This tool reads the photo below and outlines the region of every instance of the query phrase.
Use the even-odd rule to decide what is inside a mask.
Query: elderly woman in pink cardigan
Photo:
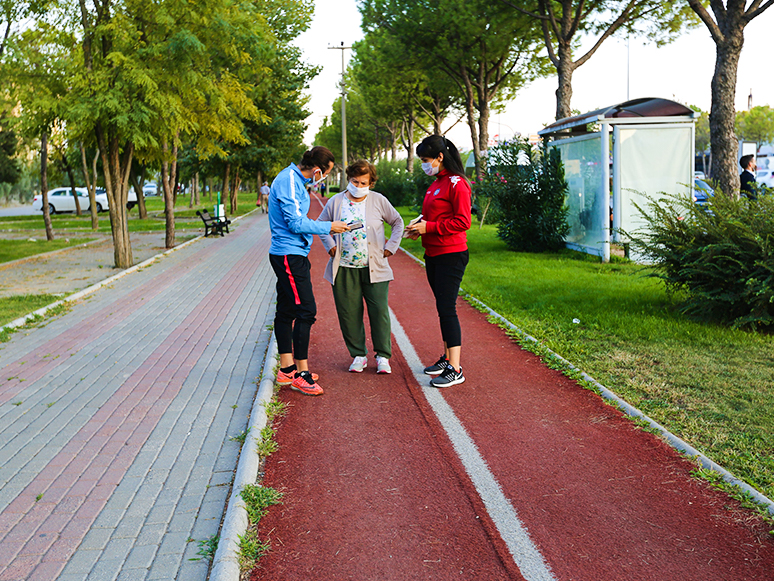
[[[368,365],[364,319],[364,302],[368,312],[377,373],[391,373],[391,328],[388,301],[389,282],[394,278],[388,260],[398,249],[404,228],[403,220],[384,195],[370,190],[377,178],[374,166],[365,160],[359,160],[346,167],[346,174],[349,181],[347,189],[329,199],[318,220],[323,221],[341,220],[350,226],[350,230],[342,234],[319,236],[331,257],[326,267],[324,278],[331,283],[342,335],[353,361],[349,368],[350,372],[361,372]],[[384,223],[391,224],[392,230],[390,238],[386,241]]]

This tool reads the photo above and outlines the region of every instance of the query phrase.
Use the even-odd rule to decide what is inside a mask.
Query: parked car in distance
[[[711,186],[701,179],[696,178],[694,179],[693,200],[698,206],[704,206],[709,202],[709,198],[714,195],[714,191]]]
[[[756,180],[759,185],[765,186],[769,188],[774,188],[774,168],[770,169],[758,169],[756,176]]]
[[[95,193],[95,197],[97,202],[98,212],[100,207],[105,210],[109,209],[109,204],[107,195],[105,189],[101,187],[97,187]],[[127,204],[126,205],[128,210],[131,210],[137,203],[137,198],[136,193],[130,185],[128,192]]]
[[[143,187],[143,196],[155,196],[159,195],[157,184],[153,183],[146,183]]]
[[[694,173],[694,177],[702,180],[706,179],[706,177],[703,171],[695,171]]]
[[[48,204],[50,213],[54,214],[58,212],[76,212],[75,201],[70,187],[60,187],[51,189],[47,193]],[[89,200],[86,188],[75,188],[79,198],[79,205],[82,211],[87,211],[89,208]],[[38,194],[33,197],[32,208],[36,211],[42,211],[43,207],[43,194]]]

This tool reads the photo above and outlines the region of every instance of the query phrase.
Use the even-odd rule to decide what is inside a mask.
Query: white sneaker
[[[367,368],[367,357],[363,356],[356,356],[353,361],[348,370],[351,372],[361,373],[366,366]]]
[[[377,374],[391,374],[391,369],[389,361],[386,357],[376,356],[377,368]]]

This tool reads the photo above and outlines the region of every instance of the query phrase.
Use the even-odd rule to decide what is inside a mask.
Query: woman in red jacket
[[[459,152],[452,142],[440,135],[433,135],[426,138],[417,146],[416,151],[422,162],[424,172],[436,178],[425,194],[422,209],[422,220],[407,227],[409,237],[416,239],[421,236],[425,254],[426,274],[435,298],[444,346],[444,353],[438,361],[423,370],[426,374],[434,376],[429,385],[439,388],[460,384],[466,381],[460,364],[461,350],[461,329],[456,310],[456,300],[468,260],[467,231],[471,225],[471,187],[465,175]]]

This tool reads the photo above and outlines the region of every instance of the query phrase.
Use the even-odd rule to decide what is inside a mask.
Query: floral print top
[[[353,231],[348,231],[341,234],[341,245],[340,266],[352,268],[363,268],[368,266],[368,249],[366,232],[366,228],[364,227]],[[360,221],[365,225],[366,218],[365,213],[366,199],[359,202],[353,202],[347,195],[343,201],[341,208],[341,220],[348,224],[353,222]]]

